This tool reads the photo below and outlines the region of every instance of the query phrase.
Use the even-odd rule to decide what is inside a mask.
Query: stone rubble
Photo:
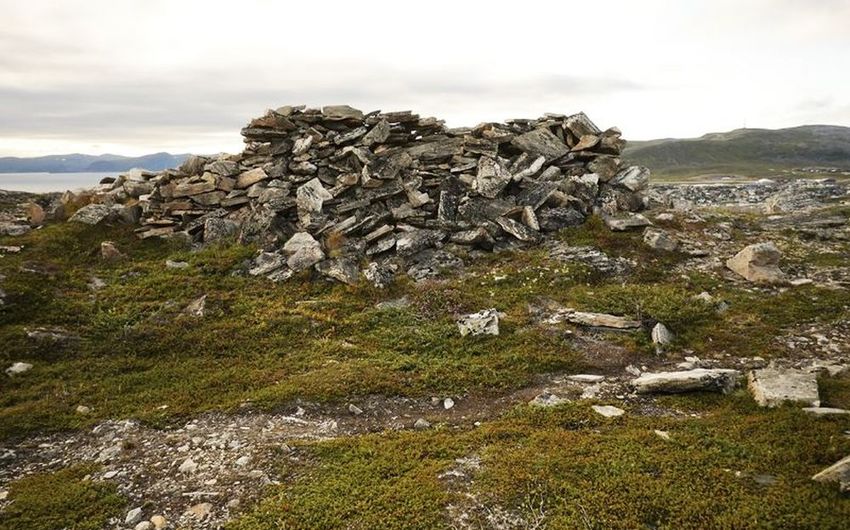
[[[390,264],[420,280],[433,276],[435,268],[460,262],[460,256],[475,248],[487,250],[537,244],[549,233],[582,223],[592,212],[612,217],[645,209],[649,169],[623,165],[620,156],[625,143],[618,129],[600,130],[585,114],[555,115],[451,129],[435,118],[423,118],[409,111],[364,113],[343,104],[316,109],[290,106],[268,111],[241,130],[246,145],[242,154],[211,157],[193,156],[178,168],[157,173],[136,170],[96,189],[91,203],[78,210],[70,220],[91,224],[134,216],[120,208],[138,208],[141,221],[138,237],[176,237],[202,244],[233,239],[260,244],[268,254],[285,257],[270,264],[268,256],[257,257],[266,265],[257,274],[281,281],[302,270],[313,269],[327,278],[352,284],[362,275],[375,277],[375,266],[385,272],[374,281],[385,285]],[[613,226],[641,226],[649,221],[641,216],[616,221]],[[443,252],[432,267],[433,255],[422,256],[435,249]]]

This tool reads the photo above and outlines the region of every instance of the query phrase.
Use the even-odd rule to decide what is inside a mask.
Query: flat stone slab
[[[817,416],[821,416],[840,415],[850,414],[850,411],[843,409],[827,407],[806,407],[801,410],[807,413]]]
[[[762,407],[775,407],[787,402],[807,405],[811,407],[820,407],[820,402],[816,374],[811,372],[799,370],[775,368],[770,367],[751,371],[748,376],[748,387],[756,402]]]
[[[695,369],[685,371],[650,373],[645,373],[630,382],[638,394],[657,393],[678,393],[698,391],[706,391],[728,393],[736,387],[741,374],[738,370],[730,369]]]
[[[620,329],[633,329],[638,328],[642,325],[639,321],[620,316],[598,313],[580,312],[576,311],[566,314],[566,320],[575,324],[596,327],[602,327]]]
[[[812,480],[820,482],[838,482],[840,490],[843,492],[850,491],[850,455],[841,460],[812,477]]]
[[[595,412],[603,416],[608,418],[622,416],[625,412],[624,410],[617,407],[607,405],[603,406],[595,405],[591,407]]]
[[[566,379],[573,382],[586,383],[597,383],[601,382],[605,380],[605,376],[601,375],[587,374],[576,374],[567,376]]]

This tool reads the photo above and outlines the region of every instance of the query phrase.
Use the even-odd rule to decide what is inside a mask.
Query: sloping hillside
[[[850,169],[850,128],[838,126],[812,125],[777,130],[759,129],[739,129],[724,133],[711,133],[695,139],[665,139],[629,142],[624,155],[629,162],[648,166],[658,176],[687,176],[713,174],[736,174],[752,176],[767,176],[785,170],[807,167],[824,167]]]

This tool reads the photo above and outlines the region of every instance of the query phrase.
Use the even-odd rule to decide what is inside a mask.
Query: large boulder
[[[726,261],[726,266],[735,273],[752,282],[759,283],[780,283],[786,281],[786,276],[778,265],[781,258],[781,253],[771,241],[747,246],[731,258]]]
[[[92,225],[96,225],[106,220],[112,215],[113,211],[109,206],[101,204],[89,204],[81,208],[74,213],[69,220],[69,221]]]

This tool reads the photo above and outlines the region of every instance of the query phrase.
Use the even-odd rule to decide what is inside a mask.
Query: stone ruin
[[[139,237],[182,237],[201,244],[232,239],[257,243],[264,249],[248,271],[278,281],[311,267],[325,276],[351,284],[362,274],[379,286],[403,270],[416,280],[435,275],[441,268],[457,266],[473,253],[537,244],[549,233],[582,223],[592,212],[610,218],[645,209],[649,170],[640,166],[622,167],[620,155],[625,144],[618,129],[600,130],[584,113],[481,124],[472,128],[447,128],[442,121],[408,112],[362,112],[348,106],[327,106],[321,109],[285,106],[252,121],[241,131],[246,145],[241,155],[193,156],[178,168],[157,173],[136,171],[103,185],[94,218],[113,213],[104,204],[123,204],[123,218],[128,218],[125,205],[135,203]]]

